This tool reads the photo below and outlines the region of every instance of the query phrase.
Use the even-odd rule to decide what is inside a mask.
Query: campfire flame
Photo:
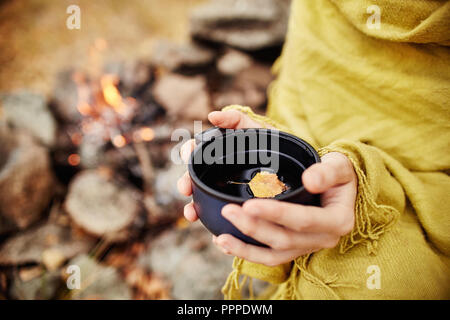
[[[155,135],[154,131],[152,128],[148,127],[143,127],[138,130],[136,130],[133,134],[133,138],[134,142],[138,142],[147,141],[145,142],[151,141],[154,139]]]
[[[124,147],[125,146],[127,142],[124,136],[122,135],[117,135],[113,137],[112,142],[115,147],[120,148]]]
[[[150,127],[144,126],[140,128],[133,125],[132,120],[136,113],[140,103],[133,97],[123,97],[119,90],[118,86],[120,81],[118,75],[109,73],[102,73],[100,68],[101,62],[101,53],[107,49],[108,43],[103,39],[97,39],[93,45],[89,53],[95,64],[89,67],[89,70],[95,70],[94,74],[78,71],[73,73],[72,78],[76,84],[77,88],[78,102],[76,106],[77,110],[82,116],[77,132],[68,132],[73,145],[79,147],[84,139],[88,139],[102,145],[109,141],[116,148],[122,148],[131,143],[135,143],[148,142],[153,140],[155,136],[154,130]],[[68,156],[67,161],[71,166],[78,166],[81,160],[80,155],[74,153]]]
[[[69,165],[74,166],[75,166],[79,165],[80,161],[80,156],[77,154],[70,154],[68,157],[68,161]]]
[[[92,113],[92,108],[89,104],[85,102],[82,102],[78,104],[77,108],[80,113],[85,116],[93,114]]]
[[[102,76],[100,81],[104,98],[107,104],[114,108],[115,111],[124,117],[126,114],[126,106],[119,91],[116,86],[118,79],[116,75],[107,74]]]

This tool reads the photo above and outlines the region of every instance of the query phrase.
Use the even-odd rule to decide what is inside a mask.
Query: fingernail
[[[209,116],[213,116],[221,113],[219,112],[221,111],[212,111],[214,112],[210,112],[209,115]]]
[[[233,208],[228,207],[224,207],[222,210],[222,215],[226,217],[232,217],[235,213]]]
[[[224,241],[220,241],[219,245],[221,245],[219,246],[225,249],[225,250],[229,250],[230,248],[230,246],[228,242]]]

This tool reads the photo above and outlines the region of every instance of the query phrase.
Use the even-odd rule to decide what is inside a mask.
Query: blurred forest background
[[[0,299],[222,299],[220,290],[231,268],[232,258],[224,255],[211,244],[211,236],[200,223],[189,224],[182,216],[183,205],[191,199],[180,196],[176,190],[176,181],[187,169],[170,161],[176,142],[171,139],[172,132],[179,127],[193,131],[193,120],[203,120],[206,129],[206,114],[229,104],[248,105],[263,114],[267,100],[266,90],[273,78],[270,69],[281,50],[287,26],[289,0],[196,0],[98,1],[2,0],[0,4]],[[67,6],[76,4],[81,9],[81,29],[66,28]],[[73,265],[81,271],[79,287],[73,277]]]

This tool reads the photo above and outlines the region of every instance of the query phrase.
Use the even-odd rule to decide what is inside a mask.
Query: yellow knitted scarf
[[[249,279],[249,297],[253,298],[251,279],[258,278],[272,284],[260,298],[283,299],[450,299],[450,176],[450,47],[450,2],[433,0],[402,1],[398,0],[365,1],[361,0],[293,0],[288,34],[282,54],[273,67],[277,77],[269,89],[268,117],[254,114],[249,107],[229,106],[248,114],[262,123],[270,124],[303,138],[318,149],[321,155],[335,150],[348,156],[354,166],[358,181],[354,229],[333,249],[325,249],[276,267],[267,267],[236,258],[230,275],[223,289],[226,299],[244,299],[245,282]],[[375,271],[380,281],[376,289],[368,284]]]

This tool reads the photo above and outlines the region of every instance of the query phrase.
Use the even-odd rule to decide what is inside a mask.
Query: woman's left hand
[[[310,193],[321,194],[321,207],[309,206],[268,199],[252,199],[247,201],[241,206],[234,204],[226,205],[222,210],[222,215],[245,234],[269,246],[269,248],[260,247],[247,244],[228,234],[223,234],[217,237],[213,237],[213,241],[224,253],[236,256],[252,262],[273,266],[288,262],[302,255],[320,250],[324,248],[333,248],[338,244],[340,237],[350,232],[354,225],[354,210],[357,186],[357,179],[351,163],[345,155],[335,152],[326,154],[322,158],[322,162],[313,165],[303,172],[302,179],[303,185]]]

